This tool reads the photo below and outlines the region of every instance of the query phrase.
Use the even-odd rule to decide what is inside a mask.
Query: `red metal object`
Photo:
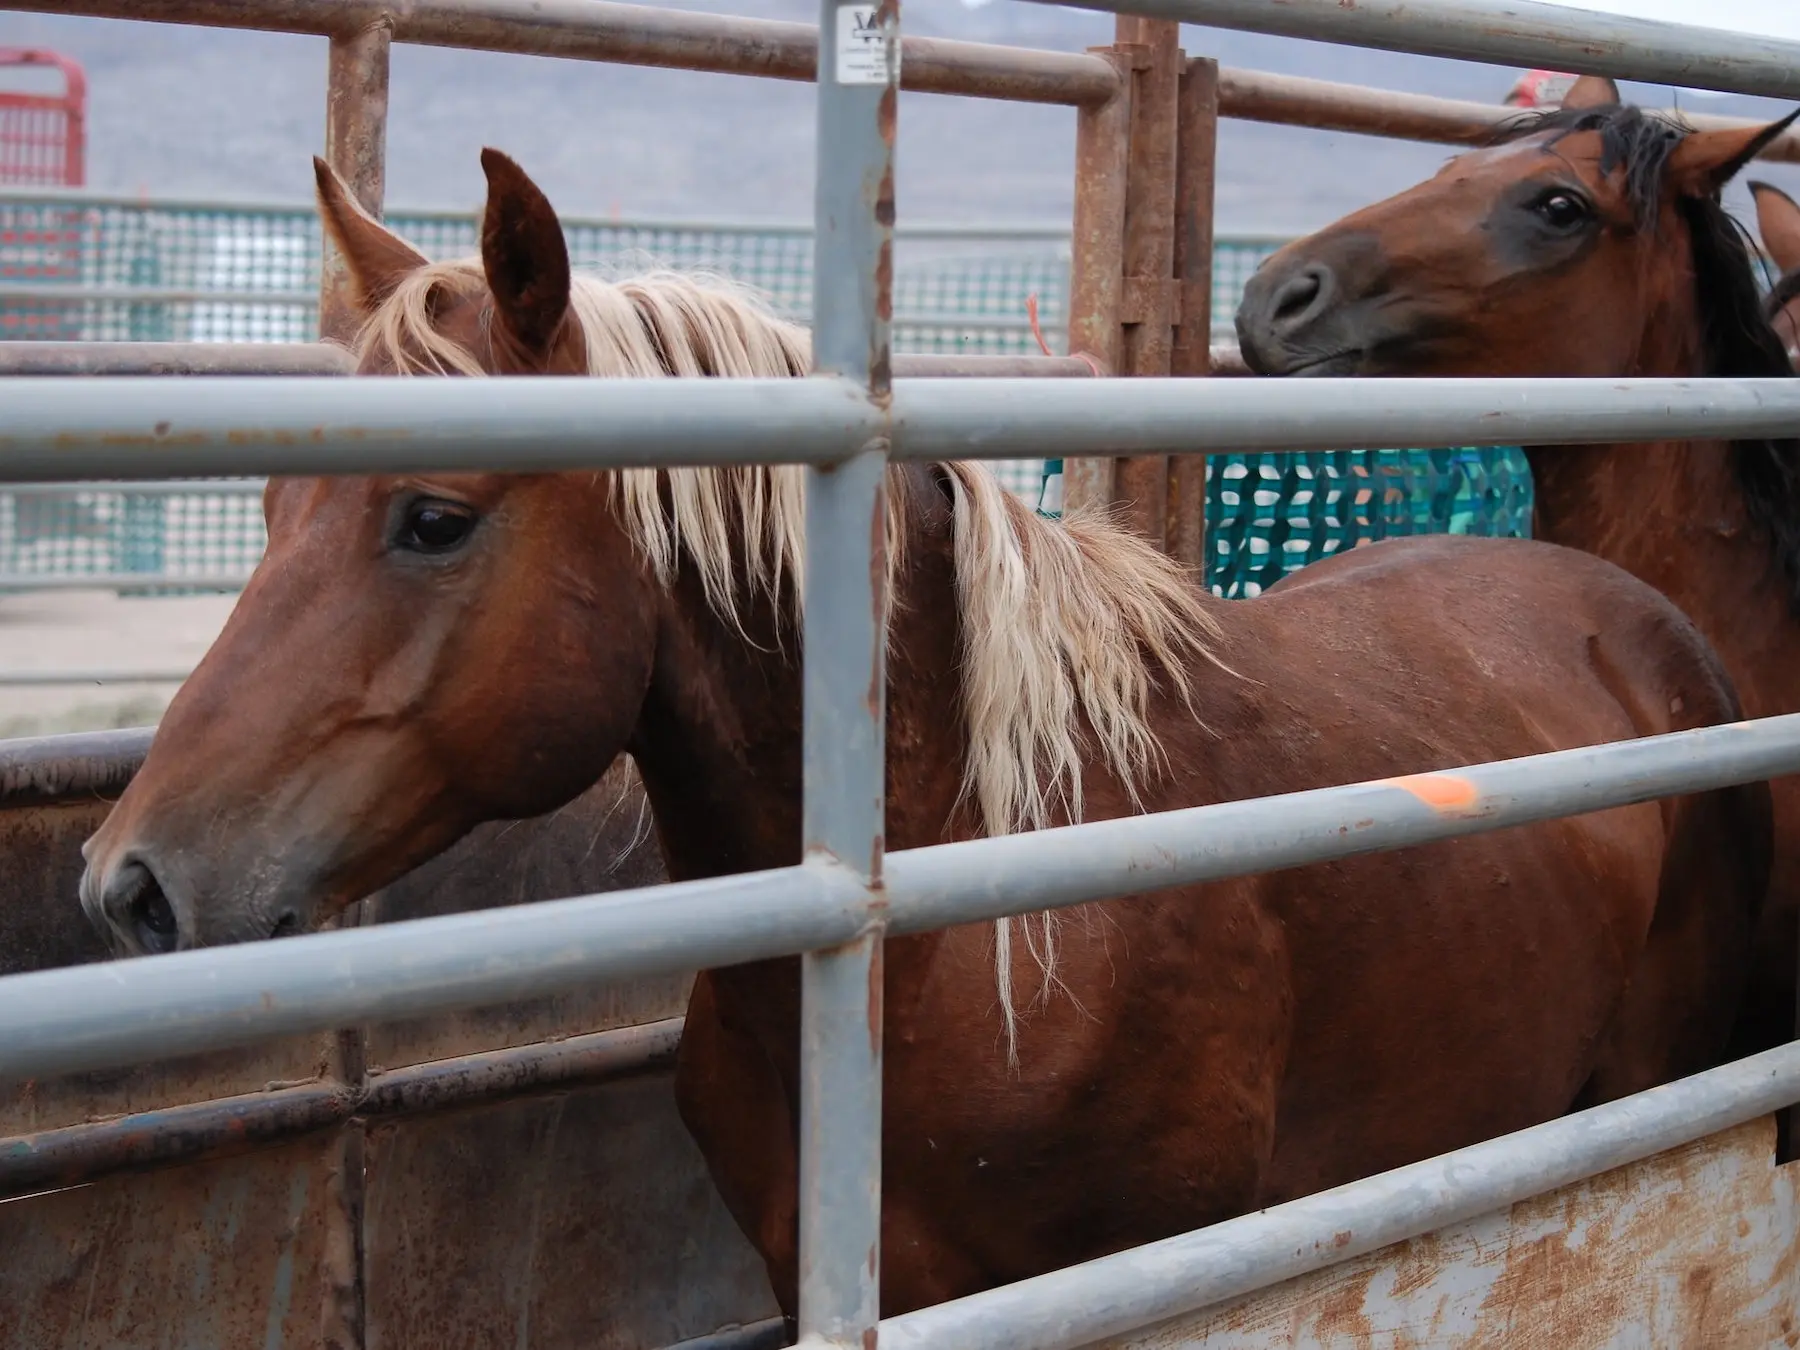
[[[79,63],[43,49],[0,48],[0,83],[21,70],[48,69],[61,72],[64,87],[60,95],[0,87],[0,184],[34,187],[79,187],[85,183],[86,115],[86,77]],[[0,280],[53,284],[80,282],[85,213],[78,205],[49,202],[13,202],[0,207]],[[11,302],[0,308],[0,339],[71,340],[81,338],[81,310],[77,306],[48,300]]]
[[[80,64],[55,52],[39,49],[0,48],[0,69],[51,68],[61,72],[65,86],[62,94],[43,94],[0,88],[0,183],[76,187],[85,184],[86,114],[86,76]]]

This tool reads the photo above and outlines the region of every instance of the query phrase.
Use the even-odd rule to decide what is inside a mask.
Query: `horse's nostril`
[[[1302,315],[1317,302],[1324,288],[1323,277],[1317,269],[1309,269],[1284,284],[1277,293],[1274,311],[1275,317],[1280,320],[1292,320]]]
[[[300,920],[298,914],[290,909],[283,911],[278,917],[271,934],[271,938],[281,938],[298,934],[300,930]]]
[[[127,906],[127,913],[140,945],[148,952],[165,952],[174,950],[178,943],[179,927],[174,911],[160,885],[149,871],[140,867],[141,877],[138,890]]]

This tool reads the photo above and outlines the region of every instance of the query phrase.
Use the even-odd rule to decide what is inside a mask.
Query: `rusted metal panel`
[[[1511,1207],[1118,1341],[1106,1342],[1110,1350],[1288,1350],[1374,1350],[1378,1347],[1456,1346],[1461,1349],[1666,1350],[1673,1347],[1748,1350],[1800,1345],[1800,1169],[1774,1164],[1775,1117],[1767,1117]]]
[[[253,1155],[0,1203],[0,1345],[33,1350],[98,1350],[102,1347],[151,1346],[201,1350],[263,1347],[267,1350],[316,1350],[321,1344],[325,1207],[331,1162],[331,1140],[316,1139]]]
[[[206,375],[325,376],[349,374],[354,363],[345,349],[322,342],[282,343],[90,342],[0,342],[0,376]]]
[[[1179,321],[1172,338],[1168,374],[1179,377],[1200,377],[1212,374],[1211,323],[1214,240],[1214,210],[1219,104],[1219,67],[1211,58],[1187,59],[1181,74],[1178,99],[1173,271],[1180,298]],[[1166,547],[1177,560],[1198,571],[1205,563],[1205,456],[1169,456]]]
[[[1124,269],[1124,234],[1131,123],[1132,84],[1129,59],[1121,53],[1102,48],[1094,52],[1112,62],[1120,77],[1120,92],[1107,102],[1081,109],[1077,117],[1076,157],[1069,316],[1069,352],[1090,355],[1109,373],[1120,369],[1121,338],[1120,315]],[[1098,456],[1066,459],[1064,469],[1064,509],[1109,507],[1113,497],[1114,460]]]
[[[477,1350],[501,1344],[521,1350],[641,1350],[772,1317],[777,1310],[762,1267],[726,1211],[674,1110],[670,1079],[658,1077],[425,1120],[371,1125],[368,1138],[367,1257],[369,1350]]]

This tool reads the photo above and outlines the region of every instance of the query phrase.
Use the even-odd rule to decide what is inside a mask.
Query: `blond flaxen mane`
[[[1189,666],[1215,660],[1217,625],[1180,566],[1105,519],[1046,520],[1014,497],[981,464],[942,463],[953,505],[955,570],[960,603],[967,749],[963,793],[987,835],[1027,831],[1083,818],[1083,764],[1091,760],[1130,792],[1161,768],[1161,752],[1147,717],[1158,674],[1182,700],[1189,698]],[[804,560],[804,472],[796,466],[617,471],[613,476],[618,517],[665,586],[683,564],[697,569],[711,605],[734,623],[745,600],[758,591],[798,610]],[[717,278],[660,271],[618,282],[577,275],[570,300],[585,341],[589,373],[609,377],[779,377],[805,374],[810,356],[807,332],[776,317],[753,291]],[[487,294],[480,260],[430,264],[407,277],[371,316],[358,340],[359,356],[378,350],[402,373],[482,375],[478,358],[433,326],[433,295],[442,287],[473,298]],[[996,920],[996,977],[1010,1059],[1016,1062],[1015,941],[1022,942],[1041,973],[1035,1001],[1045,1000],[1057,983],[1056,927],[1050,915]],[[906,479],[889,478],[890,568],[900,557]]]

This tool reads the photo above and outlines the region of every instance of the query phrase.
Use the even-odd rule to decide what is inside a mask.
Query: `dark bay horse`
[[[1622,105],[1611,81],[1584,76],[1557,112],[1523,115],[1497,145],[1457,156],[1430,181],[1358,212],[1270,256],[1246,289],[1237,320],[1245,360],[1260,374],[1399,376],[1791,376],[1782,342],[1764,312],[1747,241],[1719,203],[1720,190],[1788,121],[1753,129],[1694,132],[1662,115]],[[1534,536],[1603,556],[1658,588],[1692,618],[1724,659],[1750,717],[1800,711],[1800,448],[1793,440],[1527,447],[1536,493]],[[1736,1047],[1746,1053],[1793,1037],[1800,942],[1800,777],[1773,783],[1777,838],[1774,875],[1757,946],[1757,967]]]
[[[883,1309],[891,1315],[1195,1227],[1627,1093],[1716,1061],[1736,1010],[1769,848],[1767,790],[1759,785],[1074,910],[891,940],[886,946]],[[181,946],[259,938],[314,923],[488,819],[539,813],[587,787],[623,749],[638,763],[675,878],[794,864],[801,849],[801,675],[794,601],[803,552],[803,474],[792,468],[525,475],[442,474],[272,481],[267,494],[270,548],[220,638],[169,709],[143,768],[88,848],[83,902],[128,945],[145,907],[166,906]],[[1267,599],[1217,602],[1167,558],[1110,521],[1040,519],[978,465],[943,463],[891,469],[887,839],[894,848],[1434,769],[1717,723],[1740,715],[1726,676],[1701,636],[1663,597],[1607,563],[1538,543],[1448,538],[1397,541],[1323,562]],[[516,164],[490,150],[480,258],[432,264],[361,211],[321,165],[321,206],[364,297],[363,374],[796,377],[807,368],[807,337],[740,289],[664,273],[617,284],[572,275],[556,213]],[[798,960],[706,971],[693,989],[676,1079],[681,1112],[788,1313],[796,1308]]]
[[[1755,200],[1759,229],[1765,250],[1781,274],[1771,291],[1766,303],[1766,309],[1792,360],[1800,365],[1800,205],[1779,189],[1765,182],[1753,181],[1748,184]]]

